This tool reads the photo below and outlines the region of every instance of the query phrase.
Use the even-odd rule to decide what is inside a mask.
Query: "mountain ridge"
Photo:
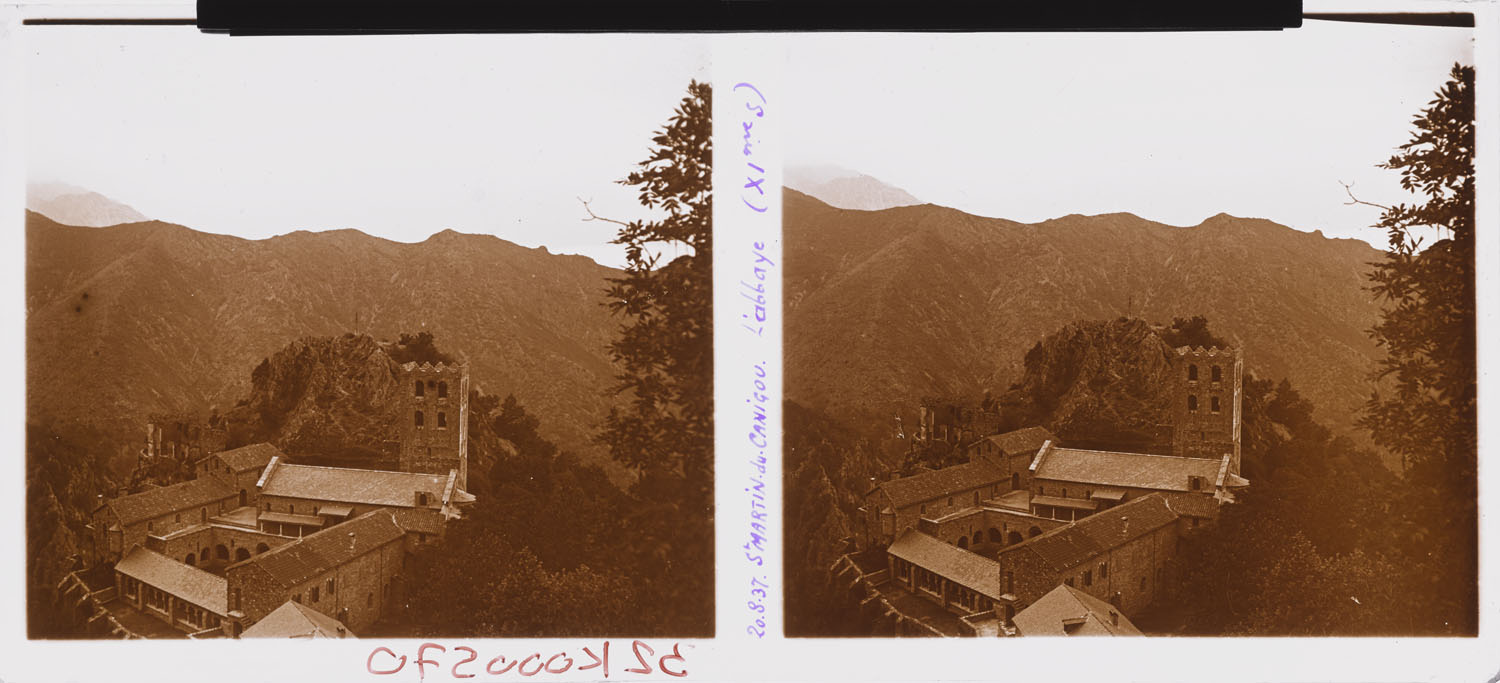
[[[1247,368],[1266,378],[1288,377],[1301,387],[1337,431],[1359,438],[1352,421],[1371,388],[1366,376],[1379,351],[1365,333],[1378,320],[1378,305],[1365,289],[1368,266],[1382,254],[1360,240],[1336,240],[1258,219],[1219,214],[1192,226],[1171,226],[1128,214],[1070,215],[1030,224],[979,216],[931,204],[867,212],[841,210],[793,189],[784,194],[787,328],[787,397],[862,425],[866,434],[915,409],[919,397],[930,395],[978,396],[987,390],[1000,394],[1019,378],[1022,358],[1029,344],[1074,321],[1138,317],[1165,324],[1178,317],[1204,316],[1231,342],[1245,347]]]
[[[212,407],[226,408],[248,393],[248,371],[295,339],[356,333],[390,340],[405,332],[432,331],[442,346],[470,360],[475,386],[499,397],[511,392],[540,417],[545,435],[589,461],[605,465],[609,459],[590,439],[611,402],[603,393],[615,372],[607,350],[617,324],[602,303],[606,279],[620,273],[582,256],[557,256],[495,237],[445,231],[419,243],[395,242],[350,229],[322,232],[301,231],[258,240],[209,233],[155,220],[103,228],[70,226],[27,212],[27,416],[57,421],[136,423],[155,413],[206,413]]]

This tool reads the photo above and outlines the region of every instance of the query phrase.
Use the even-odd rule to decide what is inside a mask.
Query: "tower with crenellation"
[[[457,488],[467,489],[467,421],[469,390],[468,367],[466,363],[423,363],[409,362],[400,366],[399,383],[405,406],[398,466],[401,471],[441,474],[457,470]]]
[[[1172,416],[1172,454],[1179,456],[1220,459],[1227,454],[1231,456],[1229,473],[1239,475],[1241,454],[1241,402],[1243,390],[1243,361],[1241,348],[1209,348],[1185,346],[1175,349],[1172,360],[1174,386]]]

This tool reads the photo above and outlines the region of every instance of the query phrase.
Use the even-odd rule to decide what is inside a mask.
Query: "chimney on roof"
[[[1121,518],[1123,523],[1123,529],[1122,534],[1128,536],[1130,516],[1124,514]]]

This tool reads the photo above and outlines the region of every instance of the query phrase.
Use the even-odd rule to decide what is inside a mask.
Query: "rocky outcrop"
[[[273,442],[292,458],[306,462],[373,467],[394,467],[398,451],[401,398],[397,386],[398,365],[378,342],[369,336],[348,334],[339,337],[305,338],[292,343],[260,363],[251,374],[251,394],[224,417],[229,423],[230,447],[263,441]]]
[[[1006,430],[1041,424],[1069,443],[1149,446],[1162,444],[1168,438],[1169,410],[1172,387],[1170,360],[1171,349],[1153,327],[1141,320],[1123,318],[1110,321],[1073,323],[1041,340],[1025,356],[1023,378],[998,399]]]

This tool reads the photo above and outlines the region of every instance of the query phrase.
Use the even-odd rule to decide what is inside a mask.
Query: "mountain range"
[[[589,441],[612,401],[603,394],[614,374],[607,348],[619,323],[601,304],[607,279],[619,273],[581,256],[552,255],[544,248],[525,248],[492,236],[443,231],[415,244],[388,241],[353,230],[296,232],[258,241],[207,233],[153,220],[99,228],[64,225],[33,211],[26,215],[27,418],[48,422],[143,426],[149,416],[225,412],[250,393],[251,370],[291,342],[310,336],[337,336],[352,332],[390,341],[407,332],[431,331],[442,349],[469,361],[472,385],[490,395],[514,394],[530,413],[540,416],[542,434],[588,461],[607,464],[607,453]]]
[[[1177,317],[1205,316],[1216,333],[1243,347],[1247,371],[1265,379],[1290,379],[1316,407],[1319,420],[1365,444],[1353,423],[1372,386],[1367,376],[1380,352],[1366,333],[1376,322],[1380,308],[1365,287],[1370,264],[1383,256],[1365,242],[1300,231],[1267,220],[1218,214],[1192,227],[1170,226],[1125,213],[1090,216],[1072,215],[1032,224],[976,216],[932,204],[873,211],[843,210],[795,190],[784,192],[786,397],[849,422],[865,433],[894,433],[894,416],[911,419],[924,396],[977,400],[987,392],[999,395],[1020,379],[1024,356],[1039,340],[1073,322],[1128,317],[1168,324]]]
[[[904,190],[890,185],[868,175],[831,165],[789,166],[785,172],[785,185],[814,197],[834,207],[858,210],[876,210],[923,203]]]
[[[27,189],[27,208],[61,223],[78,226],[99,227],[143,221],[148,219],[133,208],[96,192],[59,182],[31,183]]]

